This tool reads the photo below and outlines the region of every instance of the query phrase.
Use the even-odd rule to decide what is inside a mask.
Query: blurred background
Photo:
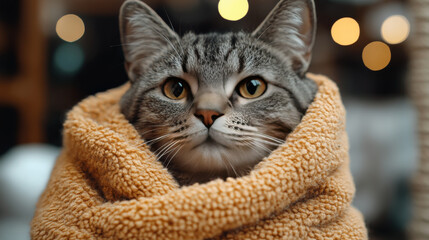
[[[423,183],[429,180],[423,165],[425,144],[423,140],[429,129],[421,125],[429,116],[423,114],[427,104],[422,103],[429,86],[422,83],[427,82],[429,41],[426,35],[429,31],[429,15],[429,1],[423,0],[316,0],[318,19],[318,31],[313,57],[311,72],[324,74],[336,81],[340,88],[347,111],[347,126],[350,142],[351,167],[357,189],[354,203],[364,214],[371,239],[429,239],[425,232],[429,231],[429,214],[424,206],[429,205],[428,188]],[[66,112],[82,99],[92,94],[118,86],[128,81],[123,66],[123,59],[118,27],[118,12],[123,0],[0,0],[0,239],[29,239],[29,226],[37,200],[46,183],[62,142],[62,127]],[[190,30],[199,33],[236,31],[240,30],[251,31],[256,28],[278,1],[269,0],[145,0],[177,32],[182,35]]]

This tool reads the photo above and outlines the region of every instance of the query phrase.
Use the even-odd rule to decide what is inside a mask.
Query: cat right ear
[[[265,42],[283,52],[285,56],[291,59],[292,67],[293,69],[298,75],[303,76],[309,67],[313,45],[314,45],[316,29],[316,14],[313,0],[281,0],[270,13],[263,22],[252,34],[255,37],[260,40]]]
[[[135,0],[127,0],[121,7],[119,20],[121,39],[125,60],[126,69],[131,82],[135,81],[139,74],[146,69],[150,59],[163,48],[179,40],[178,35],[168,27],[165,23],[151,8],[141,1]]]

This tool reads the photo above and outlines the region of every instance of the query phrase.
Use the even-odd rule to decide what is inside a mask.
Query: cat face
[[[197,35],[190,33],[180,37],[175,33],[145,4],[135,0],[124,2],[120,18],[121,34],[127,70],[132,85],[121,100],[121,111],[142,136],[166,167],[185,172],[213,175],[236,176],[243,174],[279,145],[285,141],[287,134],[297,126],[316,92],[316,84],[304,76],[310,61],[315,31],[314,3],[309,0],[297,0],[281,1],[262,24],[251,34],[245,33],[211,34]]]

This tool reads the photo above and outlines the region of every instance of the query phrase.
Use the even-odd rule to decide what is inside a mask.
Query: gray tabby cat
[[[217,178],[235,177],[244,175],[273,150],[285,141],[286,137],[299,123],[313,99],[317,90],[316,84],[305,76],[310,62],[315,33],[315,10],[313,0],[281,0],[262,24],[251,34],[242,32],[222,34],[215,33],[200,35],[189,33],[181,37],[171,30],[149,6],[137,0],[128,0],[122,5],[120,17],[120,27],[127,72],[132,86],[123,96],[120,103],[122,113],[137,130],[159,159],[169,170],[181,185],[204,182]]]

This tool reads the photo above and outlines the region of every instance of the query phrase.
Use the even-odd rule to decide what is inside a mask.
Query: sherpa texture
[[[307,75],[318,83],[319,89],[314,101],[297,127],[287,138],[286,142],[259,163],[249,175],[235,179],[219,180],[180,188],[166,169],[158,162],[135,130],[120,112],[118,102],[121,96],[129,86],[127,85],[85,99],[69,112],[64,127],[64,148],[56,164],[46,189],[40,199],[31,226],[32,239],[208,239],[349,239],[358,240],[367,239],[367,233],[362,216],[351,204],[355,189],[349,169],[348,142],[345,130],[345,111],[336,85],[324,76]]]

